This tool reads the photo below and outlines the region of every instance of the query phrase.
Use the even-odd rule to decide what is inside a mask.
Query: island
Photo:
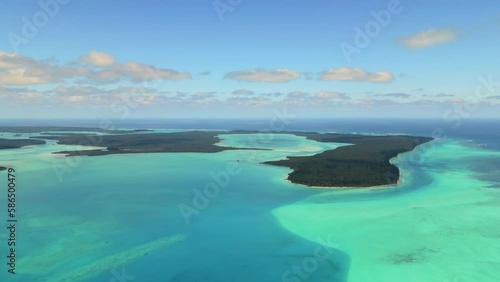
[[[382,136],[350,134],[283,131],[273,134],[292,134],[319,142],[338,143],[346,144],[333,150],[329,150],[310,156],[291,156],[281,160],[265,162],[262,164],[289,167],[292,171],[287,178],[290,182],[311,187],[370,187],[395,184],[399,181],[400,175],[398,167],[392,164],[390,160],[399,154],[414,150],[417,146],[433,140],[434,138],[402,135],[390,135]],[[195,131],[166,133],[144,132],[139,129],[128,131],[124,130],[108,131],[103,135],[76,133],[67,133],[63,131],[92,131],[92,128],[64,128],[32,127],[28,129],[11,130],[8,132],[24,132],[43,133],[47,131],[60,131],[60,134],[54,132],[30,137],[32,139],[0,139],[0,149],[13,148],[44,143],[43,139],[57,140],[58,144],[92,146],[96,149],[54,152],[58,154],[64,154],[68,156],[102,156],[116,154],[155,153],[215,153],[230,150],[269,150],[265,149],[224,147],[216,144],[222,141],[218,136],[222,134],[252,134],[260,132],[239,130],[227,131]]]

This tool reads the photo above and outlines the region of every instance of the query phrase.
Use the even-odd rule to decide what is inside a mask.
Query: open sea
[[[276,125],[273,120],[147,120],[113,121],[115,128],[146,128],[161,132],[191,130],[260,130],[262,134],[238,135],[221,135],[221,145],[245,148],[266,148],[272,150],[236,150],[217,153],[172,153],[116,155],[93,157],[65,157],[51,153],[66,150],[82,150],[90,147],[59,145],[55,143],[0,151],[0,165],[15,167],[17,184],[16,275],[8,274],[6,260],[9,250],[6,228],[0,233],[0,281],[13,282],[61,281],[120,282],[128,281],[167,282],[283,281],[392,282],[500,282],[500,120],[468,120],[449,122],[442,120],[325,119],[287,120],[279,125],[279,130],[376,134],[403,134],[438,137],[434,140],[391,160],[400,168],[402,175],[399,185],[373,189],[312,189],[285,181],[290,169],[265,165],[260,162],[294,156],[311,155],[347,144],[317,142],[289,134],[273,133]],[[47,125],[99,127],[99,120],[1,120],[0,125]],[[0,177],[0,222],[7,224],[7,171],[1,171]],[[0,139],[36,136],[27,134],[16,137],[11,133],[1,133]]]

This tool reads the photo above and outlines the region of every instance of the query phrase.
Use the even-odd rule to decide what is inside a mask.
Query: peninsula
[[[352,144],[323,152],[312,156],[290,157],[284,160],[264,162],[266,164],[289,167],[294,170],[288,176],[288,180],[294,183],[310,186],[325,187],[369,187],[393,184],[398,182],[400,176],[399,169],[389,161],[399,154],[413,150],[416,146],[434,140],[428,137],[415,137],[402,135],[374,136],[347,134],[339,134],[329,133],[325,134],[313,133],[303,133],[295,132],[294,134],[320,142],[331,142]]]

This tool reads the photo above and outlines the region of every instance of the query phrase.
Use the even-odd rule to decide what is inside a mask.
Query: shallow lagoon
[[[500,276],[500,220],[500,189],[491,188],[495,183],[479,179],[477,169],[482,164],[497,160],[500,154],[457,140],[440,141],[415,152],[405,154],[394,160],[402,170],[402,184],[384,189],[360,190],[309,189],[284,181],[289,169],[264,165],[259,162],[294,155],[313,154],[342,145],[320,143],[291,135],[273,134],[271,139],[256,135],[223,135],[222,145],[240,147],[268,148],[273,150],[236,150],[212,154],[178,153],[123,155],[65,158],[50,153],[76,146],[47,145],[0,151],[0,159],[18,169],[18,273],[13,281],[111,281],[123,272],[138,281],[283,281],[300,281],[307,278],[311,281],[493,281]],[[211,173],[218,175],[226,171],[228,163],[236,164],[241,172],[230,176],[229,182],[186,222],[179,209],[182,204],[193,206],[194,188],[201,192],[207,184],[215,183]],[[319,250],[325,259],[313,258],[322,245],[329,248]],[[6,186],[5,172],[0,172],[0,185]],[[7,253],[6,244],[1,242],[0,253]],[[5,194],[0,194],[0,201],[5,203]],[[6,271],[1,271],[0,278],[6,277]]]

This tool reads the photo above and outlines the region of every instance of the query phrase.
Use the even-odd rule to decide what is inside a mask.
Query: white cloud
[[[278,97],[283,96],[283,93],[279,92],[273,92],[271,93],[263,93],[259,94],[262,96],[271,97]]]
[[[236,90],[232,92],[232,94],[237,95],[253,95],[254,93],[254,92],[249,90],[243,89],[238,89],[240,90]]]
[[[352,81],[369,82],[386,83],[392,81],[394,78],[390,72],[386,71],[381,71],[373,73],[370,73],[363,69],[359,68],[340,67],[338,68],[329,69],[321,73],[320,80],[324,80],[328,81],[332,80],[343,81]]]
[[[300,72],[284,68],[278,69],[257,69],[237,71],[231,72],[226,74],[223,78],[230,79],[240,81],[255,82],[259,82],[280,83],[287,82],[299,79],[301,76]]]
[[[136,83],[155,80],[176,80],[189,79],[192,77],[190,72],[179,72],[175,70],[155,67],[135,62],[128,62],[123,64],[116,64],[97,72],[92,75],[92,78],[102,82],[116,82],[122,79],[129,80]]]
[[[299,91],[295,91],[289,93],[282,101],[287,105],[304,107],[305,106],[318,106],[320,107],[325,106],[329,106],[342,103],[343,104],[350,99],[348,96],[343,93],[332,91],[321,91],[316,93],[312,95],[306,92]]]
[[[86,100],[86,96],[82,96],[74,95],[68,97],[68,101],[74,103],[82,102]]]
[[[456,95],[452,94],[443,93],[439,93],[434,96],[439,97],[453,97]]]
[[[47,106],[53,111],[57,109],[81,109],[109,111],[109,105],[127,105],[134,109],[155,112],[152,110],[177,110],[187,113],[192,110],[203,109],[217,111],[232,110],[236,113],[246,109],[259,110],[286,107],[299,111],[303,109],[319,115],[326,115],[338,113],[343,110],[352,111],[358,111],[362,114],[368,113],[372,110],[381,113],[392,113],[391,109],[398,109],[399,113],[404,115],[409,111],[419,112],[424,109],[428,112],[440,113],[449,108],[454,104],[467,103],[465,99],[421,99],[416,101],[366,98],[360,99],[349,98],[346,94],[333,91],[323,91],[312,94],[296,91],[279,98],[262,96],[262,94],[250,96],[240,96],[236,95],[226,96],[213,92],[186,93],[172,91],[170,95],[165,95],[152,88],[131,87],[105,88],[86,86],[61,86],[48,90],[38,90],[25,87],[6,87],[0,85],[0,99],[7,110],[10,105],[17,106],[21,105],[25,109],[29,106],[34,106],[41,109]],[[494,96],[487,100],[480,102],[479,106],[487,112],[494,113],[498,106],[499,97]]]
[[[198,92],[192,95],[191,94],[191,98],[195,100],[203,100],[213,98],[217,97],[216,96],[214,92]]]
[[[0,84],[9,85],[21,85],[38,84],[59,82],[72,77],[88,75],[90,71],[80,66],[59,66],[51,64],[47,61],[37,60],[14,53],[9,53],[0,51]]]
[[[82,55],[80,58],[81,61],[88,63],[95,66],[104,67],[112,65],[115,63],[116,59],[113,55],[106,53],[102,52],[98,52],[94,50],[93,49],[89,55]]]
[[[41,84],[62,82],[72,79],[78,79],[84,82],[93,83],[114,83],[123,80],[127,80],[136,83],[155,80],[178,80],[191,78],[191,73],[187,72],[180,72],[175,70],[163,68],[156,68],[152,66],[134,62],[129,62],[122,64],[115,63],[97,70],[88,67],[88,65],[58,65],[48,61],[34,59],[15,53],[9,53],[0,51],[0,84],[9,85],[20,85]],[[100,58],[98,63],[94,57],[94,62],[102,65],[107,64],[104,59]]]
[[[231,97],[226,100],[223,102],[227,105],[237,106],[244,107],[256,107],[270,105],[274,102],[272,100],[266,97]]]
[[[336,92],[328,91],[321,91],[323,92],[319,92],[314,95],[314,98],[321,99],[348,99],[348,98],[345,94]]]
[[[383,94],[378,94],[374,96],[382,97],[386,97],[403,98],[409,98],[412,96],[406,93],[385,93]]]
[[[0,86],[0,98],[2,101],[2,103],[12,102],[17,103],[25,103],[34,104],[38,103],[46,96],[45,93],[38,91],[26,88],[16,88],[6,87]]]
[[[404,38],[398,39],[398,43],[408,48],[413,49],[425,48],[450,42],[454,40],[458,37],[458,33],[455,29],[446,28],[444,29],[430,29],[422,31]]]
[[[294,99],[298,99],[305,98],[310,95],[306,92],[298,91],[295,91],[291,92],[287,94],[287,98]]]
[[[66,95],[80,95],[85,96],[98,94],[104,92],[104,91],[98,88],[89,86],[75,86],[69,87],[63,86],[59,86],[57,87],[51,91],[51,94]]]

